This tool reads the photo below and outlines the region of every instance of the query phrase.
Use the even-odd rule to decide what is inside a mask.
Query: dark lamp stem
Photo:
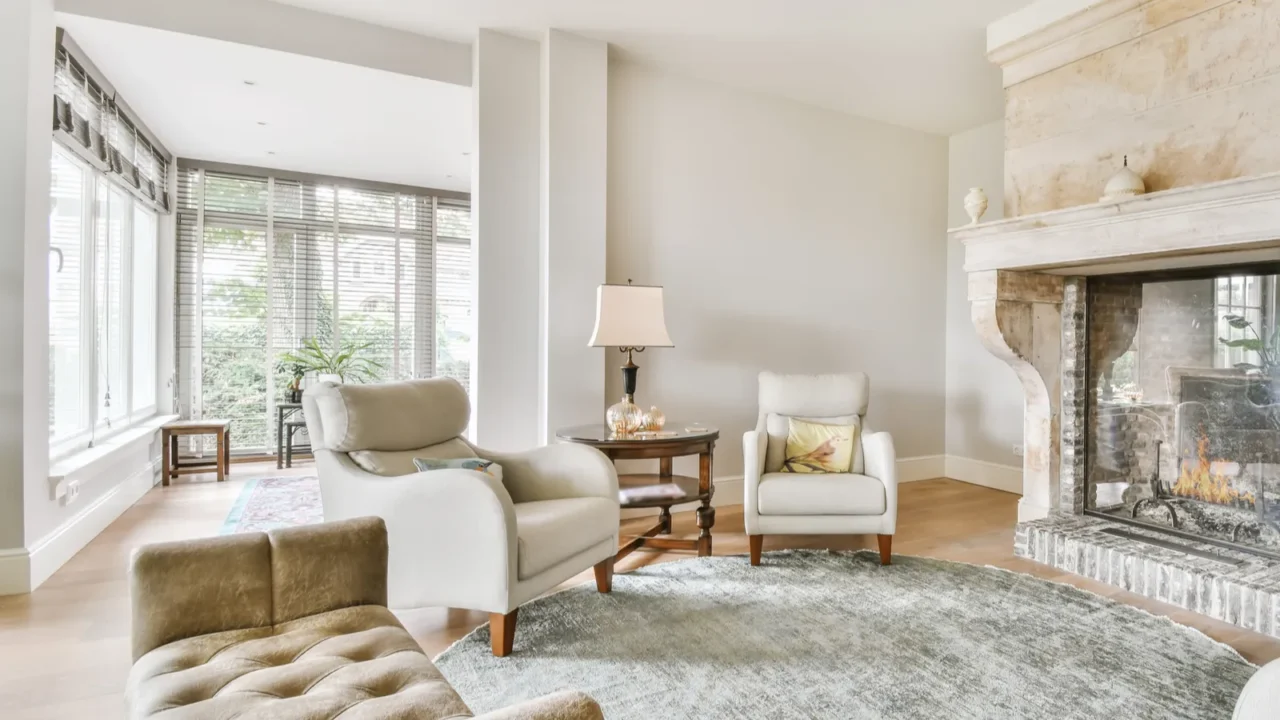
[[[644,347],[621,347],[620,350],[627,353],[627,362],[621,368],[623,374],[624,390],[624,396],[633,402],[637,386],[637,380],[639,367],[633,362],[633,352],[644,352]]]

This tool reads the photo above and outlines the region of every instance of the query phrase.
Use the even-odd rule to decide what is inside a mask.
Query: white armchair
[[[372,385],[341,385],[322,383],[303,394],[304,413],[316,460],[326,521],[373,515],[385,519],[389,541],[389,606],[397,608],[444,606],[490,612],[493,653],[503,657],[512,651],[518,606],[594,565],[598,591],[610,592],[619,531],[618,482],[613,464],[600,451],[581,445],[554,445],[519,453],[497,453],[475,447],[461,437],[469,423],[470,402],[462,386],[452,379],[439,378]],[[458,458],[481,457],[501,464],[502,480],[468,469],[417,472],[413,458]]]
[[[756,429],[744,434],[744,521],[749,540],[751,565],[759,565],[765,534],[877,534],[882,565],[890,562],[892,537],[896,528],[897,484],[894,446],[888,432],[872,432],[864,423],[869,397],[869,379],[864,373],[816,376],[784,375],[764,372],[759,375],[759,415]],[[859,444],[854,451],[850,474],[802,474],[781,472],[791,417],[820,423],[860,425]]]

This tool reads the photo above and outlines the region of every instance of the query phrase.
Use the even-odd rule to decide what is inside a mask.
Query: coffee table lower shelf
[[[657,498],[621,503],[621,509],[659,508],[660,512],[657,523],[639,535],[627,536],[620,544],[615,560],[620,560],[639,549],[696,551],[700,557],[712,554],[709,531],[714,522],[714,509],[709,504],[715,489],[709,483],[704,491],[698,478],[676,475],[664,476],[660,474],[619,474],[619,487],[623,489],[633,487],[666,483],[675,483],[684,491],[685,496],[677,498]],[[671,506],[689,503],[703,503],[696,509],[697,527],[704,529],[700,538],[661,537],[672,533]]]

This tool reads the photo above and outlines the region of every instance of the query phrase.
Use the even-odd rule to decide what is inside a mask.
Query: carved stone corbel
[[[971,317],[982,342],[989,352],[1006,362],[1016,373],[1024,392],[1024,427],[1023,496],[1019,504],[1019,522],[1047,517],[1059,499],[1059,433],[1061,338],[1064,277],[1027,272],[994,270],[969,273],[968,294],[971,305]]]

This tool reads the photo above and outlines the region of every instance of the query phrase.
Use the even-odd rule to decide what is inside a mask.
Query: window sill
[[[48,480],[53,500],[61,500],[66,495],[68,478],[109,464],[118,454],[139,441],[150,438],[165,424],[177,419],[179,415],[170,414],[153,416],[127,429],[92,447],[62,458],[50,465]]]

